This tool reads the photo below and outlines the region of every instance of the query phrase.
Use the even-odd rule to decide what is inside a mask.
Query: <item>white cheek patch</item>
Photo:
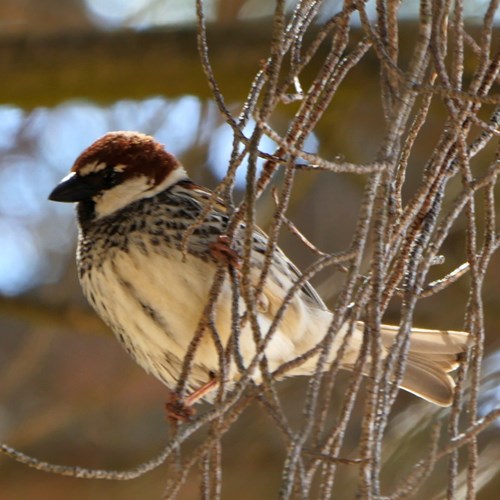
[[[107,216],[114,212],[139,199],[144,197],[144,191],[148,189],[148,179],[144,176],[139,176],[127,180],[108,190],[102,192],[93,198],[95,203],[95,213],[97,219]]]
[[[187,174],[184,168],[179,165],[175,170],[171,171],[161,183],[152,187],[154,183],[154,179],[145,175],[141,175],[127,179],[110,189],[103,191],[93,198],[95,205],[95,214],[97,219],[107,216],[142,198],[149,198],[164,190],[180,181],[188,178]],[[115,170],[122,166],[118,165]]]
[[[154,179],[150,178],[150,186],[147,192],[143,194],[143,197],[150,197],[166,189],[180,181],[188,179],[187,171],[182,167],[179,163],[176,168],[169,173],[158,185],[154,186]]]

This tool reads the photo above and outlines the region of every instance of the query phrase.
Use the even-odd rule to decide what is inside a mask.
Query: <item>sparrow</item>
[[[121,344],[138,364],[173,391],[181,376],[183,362],[204,312],[214,277],[225,254],[227,261],[224,281],[214,306],[215,332],[224,350],[234,338],[232,312],[233,291],[230,278],[230,267],[237,268],[243,244],[244,223],[240,223],[230,242],[227,236],[229,217],[221,200],[212,200],[213,192],[192,182],[181,163],[152,137],[137,132],[117,131],[105,134],[80,154],[69,173],[51,192],[49,200],[76,203],[79,231],[77,253],[78,275],[84,294],[94,309],[114,333]],[[401,388],[437,405],[448,406],[452,403],[455,385],[450,373],[458,366],[460,355],[468,346],[467,332],[421,329],[411,330],[409,352]],[[306,281],[292,297],[274,333],[268,337],[264,353],[271,373],[319,345],[327,333],[333,316],[312,286]],[[258,298],[257,321],[261,337],[265,337],[288,292],[301,277],[301,272],[278,248],[272,256],[270,268]],[[191,394],[189,404],[213,395],[220,369],[219,353],[213,336],[205,331],[195,351],[186,383]],[[236,354],[230,359],[227,377],[233,384],[242,376],[241,364],[248,368],[257,353],[256,336],[246,316],[246,303],[239,297],[240,328]],[[353,369],[362,347],[364,324],[358,320],[351,329],[347,324],[342,326],[331,344],[325,369],[333,362],[346,335],[350,335],[340,361],[342,369]],[[252,234],[250,281],[256,288],[263,267],[267,241],[267,235],[256,226]],[[319,357],[315,355],[293,366],[284,376],[309,375],[315,372]],[[397,326],[381,325],[382,356],[386,356],[399,330]],[[257,362],[250,376],[258,385],[262,376]],[[184,241],[185,231],[192,226],[191,235]],[[196,224],[201,213],[208,208],[203,220]]]

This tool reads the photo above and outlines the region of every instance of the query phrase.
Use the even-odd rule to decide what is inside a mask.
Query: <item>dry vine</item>
[[[36,469],[77,477],[111,479],[133,479],[171,459],[178,462],[172,469],[163,497],[175,498],[193,467],[200,466],[202,498],[220,498],[224,475],[221,465],[222,438],[253,397],[258,401],[280,432],[287,451],[283,466],[281,498],[341,498],[336,489],[339,463],[358,470],[358,495],[362,498],[405,498],[418,492],[439,461],[448,460],[447,497],[456,498],[459,471],[458,450],[466,449],[466,498],[475,498],[479,451],[477,437],[500,413],[499,408],[480,418],[477,409],[484,336],[484,320],[481,289],[491,259],[500,243],[496,227],[495,187],[500,169],[498,146],[499,96],[491,92],[499,80],[500,54],[493,44],[493,18],[499,2],[492,0],[483,19],[480,39],[474,39],[464,28],[463,1],[421,0],[418,33],[411,58],[403,67],[399,62],[398,1],[377,0],[376,20],[369,19],[363,0],[346,0],[339,12],[318,27],[316,23],[323,1],[300,0],[290,17],[286,13],[284,0],[276,0],[270,52],[253,82],[239,117],[233,115],[226,105],[211,66],[202,0],[197,1],[198,41],[202,64],[219,110],[234,132],[233,152],[226,177],[215,192],[229,206],[233,230],[241,220],[247,225],[240,273],[230,272],[233,289],[233,334],[236,338],[241,327],[238,311],[239,296],[245,301],[259,351],[248,370],[241,365],[241,379],[231,392],[226,391],[225,378],[229,357],[239,355],[219,342],[214,319],[214,305],[227,269],[221,265],[202,319],[185,360],[184,374],[188,373],[201,336],[210,335],[219,351],[222,382],[214,406],[174,430],[169,441],[160,455],[130,471],[106,471],[54,465],[33,459],[3,444],[2,452]],[[388,380],[401,380],[408,347],[408,336],[418,300],[438,293],[466,274],[470,283],[464,326],[474,340],[458,375],[458,388],[452,411],[430,432],[427,456],[415,458],[413,469],[390,490],[382,483],[384,439],[398,387]],[[320,353],[319,367],[310,381],[304,405],[302,424],[296,429],[290,424],[275,386],[275,379],[303,359],[294,360],[271,374],[263,353],[295,291],[306,281],[327,266],[343,272],[341,291],[333,305],[334,318],[324,342],[305,357]],[[304,151],[304,141],[315,128],[345,77],[370,54],[376,56],[380,70],[380,84],[386,130],[376,157],[368,164],[332,161]],[[309,242],[286,216],[296,173],[303,169],[351,173],[366,178],[362,204],[350,247],[340,254],[328,255]],[[256,305],[283,227],[290,229],[319,258],[289,292],[268,332],[259,332]],[[329,345],[342,324],[360,319],[366,322],[366,343],[341,401],[330,400],[340,366],[338,360],[324,373]],[[419,186],[407,200],[401,195],[415,143],[436,99],[445,106],[448,121],[428,161]],[[259,286],[253,287],[249,279],[252,230],[255,224],[255,202],[280,173],[279,188],[274,191],[276,208],[269,232],[269,241]],[[427,276],[452,228],[460,216],[465,218],[466,262],[442,278],[430,282]],[[380,323],[393,296],[401,296],[400,331],[389,357],[383,362],[379,350]],[[369,355],[373,358],[361,424],[352,423],[353,407],[359,395],[364,361]],[[299,100],[299,109],[282,134],[271,127],[276,107]],[[326,55],[312,83],[303,89],[300,76],[319,50],[327,46]],[[236,170],[247,161],[247,182],[244,200],[237,206],[232,197]],[[202,428],[206,431],[201,446],[186,456],[182,445]],[[475,67],[469,82],[464,82],[464,53],[467,49],[475,55]],[[272,156],[259,151],[259,141],[266,134],[279,145]],[[360,434],[350,458],[345,457],[347,431]],[[352,39],[352,16],[359,12],[363,36]],[[256,366],[263,374],[263,384],[256,388],[248,373]],[[489,165],[474,160],[484,150],[489,151]],[[450,181],[458,179],[461,188],[452,192],[446,190]],[[262,174],[258,176],[257,161],[261,156],[267,160]],[[256,124],[248,136],[243,131],[252,118]],[[183,395],[186,377],[182,378],[176,392]],[[447,425],[446,441],[439,440]]]

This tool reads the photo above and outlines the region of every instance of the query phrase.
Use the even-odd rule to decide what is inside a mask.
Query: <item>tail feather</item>
[[[452,403],[455,383],[449,373],[458,367],[458,357],[467,347],[469,336],[466,332],[429,330],[416,328],[411,330],[410,339],[410,345],[406,369],[401,384],[401,388],[437,405],[448,406]],[[390,348],[398,331],[399,327],[384,325],[381,330],[383,347]]]
[[[466,350],[470,338],[467,332],[412,328],[410,335],[410,343],[405,371],[399,387],[439,406],[448,406],[452,404],[455,383],[449,373],[458,367],[460,354]],[[311,328],[299,339],[303,344],[294,344],[295,352],[307,352],[318,340],[318,332],[323,334],[331,320],[331,314],[327,311],[319,311],[316,316],[317,321],[311,323]],[[343,353],[341,363],[342,368],[352,370],[356,363],[363,344],[364,322],[357,322],[348,341],[347,347]],[[383,347],[382,357],[386,356],[393,344],[399,331],[399,326],[381,325],[381,340]],[[287,374],[288,376],[299,375],[308,375],[314,372],[317,366],[317,357],[310,357],[304,362],[293,367]],[[340,348],[349,330],[346,323],[340,330],[332,345],[330,352],[330,362],[336,359]],[[369,366],[365,364],[364,373],[368,374],[370,370]],[[317,324],[323,322],[326,328],[316,328]],[[281,357],[278,362],[284,363]],[[272,358],[268,353],[268,359]]]
[[[446,355],[457,354],[464,351],[468,340],[468,333],[459,331],[437,330],[433,330],[417,328],[412,328],[410,337],[411,345],[411,352],[433,355],[437,355],[442,354]],[[382,325],[382,343],[389,348],[399,330],[398,326]]]
[[[440,364],[432,364],[415,355],[409,357],[405,372],[401,384],[401,388],[439,406],[448,406],[452,403],[455,384],[453,378],[449,375],[447,370],[448,366],[443,366]]]

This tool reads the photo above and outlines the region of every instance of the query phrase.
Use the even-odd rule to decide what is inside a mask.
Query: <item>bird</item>
[[[113,131],[99,138],[79,155],[69,173],[50,193],[49,200],[75,204],[79,229],[77,251],[78,276],[85,297],[134,360],[173,391],[182,375],[189,395],[183,399],[186,407],[211,398],[220,378],[220,346],[226,351],[231,341],[238,345],[229,360],[226,377],[230,386],[239,380],[244,369],[252,369],[250,376],[257,385],[262,382],[262,372],[254,361],[258,342],[264,338],[280,308],[285,310],[275,330],[266,340],[264,353],[269,371],[273,374],[289,362],[291,368],[282,376],[311,375],[317,368],[319,354],[307,357],[324,339],[334,317],[313,287],[280,248],[276,248],[271,259],[268,273],[262,286],[258,287],[268,242],[268,236],[258,227],[252,228],[249,274],[250,285],[255,288],[257,328],[249,322],[245,301],[239,296],[238,303],[240,330],[236,341],[232,316],[234,293],[230,278],[231,272],[240,272],[239,259],[242,253],[245,228],[244,221],[240,222],[232,237],[228,237],[230,218],[224,203],[208,189],[193,182],[181,162],[153,137],[135,131]],[[439,406],[448,406],[453,402],[455,384],[450,372],[457,368],[463,352],[468,348],[468,332],[412,328],[405,371],[400,384],[401,388]],[[326,370],[340,352],[340,367],[349,370],[354,368],[363,344],[364,322],[358,321],[352,326],[343,324],[332,341],[325,365]],[[214,306],[214,325],[219,348],[213,336],[205,331],[195,349],[189,373],[183,374],[183,363],[206,307],[215,275],[222,266],[224,274],[222,285]],[[382,325],[380,331],[383,359],[387,356],[399,330],[398,326]],[[282,305],[290,289],[301,280],[286,307]],[[345,338],[347,346],[339,350]]]

